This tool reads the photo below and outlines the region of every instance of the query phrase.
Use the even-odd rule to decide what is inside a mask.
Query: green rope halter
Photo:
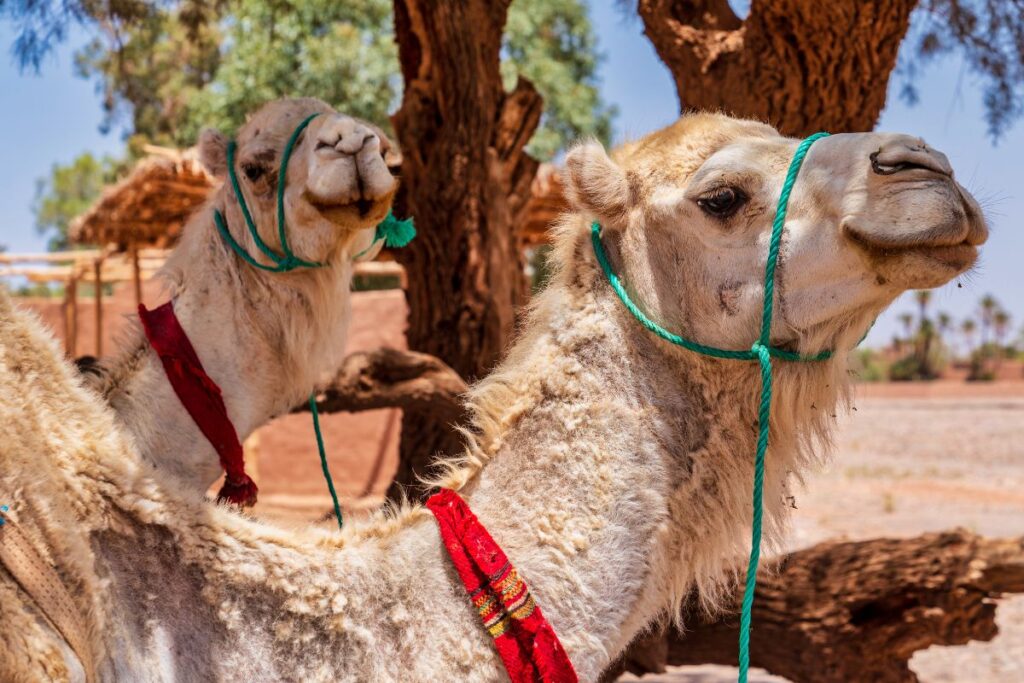
[[[630,298],[620,279],[614,272],[601,243],[601,228],[598,222],[593,222],[591,234],[594,251],[605,275],[618,297],[633,316],[646,328],[667,341],[697,353],[718,358],[760,362],[761,388],[758,418],[758,434],[754,465],[752,539],[741,614],[739,648],[739,682],[746,683],[749,669],[749,643],[752,607],[756,588],[756,576],[759,563],[762,529],[764,465],[769,436],[769,420],[772,395],[772,357],[793,361],[823,361],[833,356],[830,350],[810,356],[805,356],[771,346],[770,342],[775,274],[789,199],[801,165],[811,145],[829,133],[819,132],[802,141],[793,156],[782,187],[773,224],[765,272],[764,296],[760,332],[758,339],[749,350],[727,350],[703,345],[670,332],[648,318]]]
[[[250,234],[257,247],[275,265],[267,265],[259,262],[241,246],[228,230],[225,218],[219,210],[214,210],[215,225],[223,239],[244,261],[255,268],[274,273],[288,272],[300,267],[313,268],[323,267],[323,263],[307,261],[295,255],[288,245],[284,201],[287,170],[291,156],[299,137],[308,125],[320,113],[314,113],[302,121],[292,133],[284,149],[278,175],[277,198],[277,214],[278,234],[283,255],[277,253],[263,241],[249,210],[239,183],[235,167],[236,142],[232,139],[227,145],[227,166],[233,192],[241,210]],[[377,242],[384,240],[387,247],[404,247],[415,237],[416,233],[412,218],[398,220],[390,210],[387,217],[377,226],[373,243],[354,258],[370,250]],[[332,499],[334,512],[339,528],[343,528],[343,517],[339,501],[329,469],[314,392],[309,398],[309,402],[322,470]]]

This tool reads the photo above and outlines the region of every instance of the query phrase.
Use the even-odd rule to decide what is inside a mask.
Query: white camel
[[[599,268],[590,241],[590,221],[602,222],[604,247],[635,301],[662,325],[706,344],[746,350],[757,334],[767,236],[786,166],[797,144],[762,124],[696,114],[621,150],[613,162],[596,143],[578,147],[567,158],[573,210],[557,229],[553,280],[531,305],[523,331],[498,369],[472,390],[466,452],[437,483],[458,490],[525,578],[583,680],[592,682],[648,623],[677,612],[681,599],[694,589],[712,607],[745,548],[750,519],[757,365],[700,357],[655,338],[624,309]],[[335,535],[318,529],[284,532],[203,502],[196,491],[180,487],[137,455],[107,406],[85,390],[36,323],[3,297],[0,310],[0,501],[10,504],[8,528],[19,528],[54,565],[90,624],[91,650],[102,680],[498,681],[505,675],[492,643],[449,562],[431,514],[417,505]],[[831,361],[777,364],[765,501],[767,543],[776,543],[785,523],[785,481],[804,472],[828,434],[846,379],[844,355],[901,290],[941,285],[971,267],[988,232],[976,204],[954,180],[945,157],[906,135],[850,134],[821,139],[809,152],[791,200],[775,294],[774,344],[807,353],[835,349]],[[82,679],[82,668],[72,651],[8,574],[0,571],[0,680]]]
[[[289,160],[284,201],[288,244],[298,257],[325,265],[274,274],[249,265],[233,252],[215,226],[214,211],[222,212],[229,233],[249,254],[259,255],[262,263],[273,265],[256,247],[227,174],[227,138],[214,131],[203,131],[199,144],[201,160],[211,173],[226,182],[188,222],[182,240],[161,271],[179,319],[208,375],[220,386],[229,417],[241,440],[275,416],[285,413],[306,398],[320,375],[338,366],[348,330],[353,257],[370,247],[376,226],[388,213],[398,185],[384,160],[393,153],[385,135],[372,125],[339,113],[317,99],[271,101],[258,110],[236,134],[235,172],[261,239],[280,254],[276,200],[279,167],[288,138],[306,117],[319,112],[303,131]],[[157,355],[137,324],[118,355],[89,368],[88,381],[111,405],[145,457],[198,491],[206,491],[222,472],[218,456],[174,392]]]

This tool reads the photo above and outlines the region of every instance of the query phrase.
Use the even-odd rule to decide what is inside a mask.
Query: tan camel
[[[719,347],[748,348],[756,336],[767,237],[783,174],[797,143],[762,124],[697,114],[628,146],[612,161],[596,143],[577,148],[567,157],[573,209],[556,232],[555,277],[531,306],[523,332],[499,368],[472,391],[466,453],[438,483],[459,490],[529,584],[583,681],[593,681],[648,623],[674,614],[693,588],[712,607],[744,551],[749,528],[757,366],[696,356],[653,337],[620,305],[594,258],[588,226],[601,220],[604,245],[634,299],[655,319],[679,333]],[[204,502],[138,457],[106,405],[84,389],[37,324],[3,297],[0,310],[0,501],[11,504],[11,519],[54,564],[92,624],[92,648],[103,680],[498,681],[506,675],[446,555],[430,512],[415,506],[335,535],[317,529],[283,532]],[[783,494],[787,479],[804,472],[827,437],[846,376],[844,357],[879,312],[903,289],[940,285],[971,267],[988,232],[975,201],[954,181],[945,157],[906,135],[854,134],[821,139],[809,152],[791,201],[776,290],[774,343],[809,353],[835,348],[832,361],[778,364],[765,495],[767,543],[776,543],[785,524]],[[6,573],[0,573],[0,680],[81,679],[77,658]]]
[[[241,440],[273,417],[288,411],[307,397],[321,374],[336,367],[344,350],[349,315],[353,257],[371,245],[375,227],[387,214],[398,186],[383,157],[393,154],[386,136],[372,125],[338,113],[317,99],[271,101],[252,116],[237,134],[236,173],[262,240],[280,254],[276,208],[278,170],[287,140],[308,115],[320,113],[304,130],[288,162],[285,202],[288,244],[298,257],[326,265],[283,273],[265,272],[248,264],[229,248],[214,223],[214,210],[221,211],[232,237],[252,255],[259,254],[228,180],[186,226],[182,240],[162,270],[177,315],[207,373],[220,386],[231,421]],[[218,456],[175,395],[158,357],[136,324],[120,355],[89,369],[90,384],[108,400],[145,457],[196,489],[204,492],[221,474]],[[201,159],[214,176],[224,179],[227,174],[227,138],[213,131],[204,131],[199,144]]]

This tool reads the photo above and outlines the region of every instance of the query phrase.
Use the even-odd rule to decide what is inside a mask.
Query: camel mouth
[[[970,231],[968,235],[953,241],[939,237],[927,241],[903,242],[892,240],[881,240],[851,227],[846,231],[852,242],[869,255],[873,260],[886,261],[916,257],[923,260],[928,264],[960,272],[966,271],[976,262],[979,253],[978,246],[985,240],[974,238],[974,231]]]
[[[387,198],[371,199],[363,196],[353,200],[336,203],[317,201],[311,202],[313,207],[330,222],[341,225],[348,225],[354,222],[375,222],[381,220],[386,213],[386,208],[388,204]]]

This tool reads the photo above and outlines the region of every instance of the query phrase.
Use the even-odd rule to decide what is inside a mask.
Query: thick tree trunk
[[[405,87],[402,105],[393,120],[402,152],[402,206],[417,222],[419,238],[396,255],[408,271],[409,328],[407,333],[410,349],[436,355],[469,381],[486,373],[500,356],[513,331],[515,309],[527,292],[520,245],[512,226],[527,200],[537,165],[523,150],[539,122],[543,101],[529,82],[521,80],[513,92],[504,92],[499,69],[499,53],[509,0],[465,0],[454,4],[418,0],[395,0],[395,26]],[[449,426],[411,409],[404,414],[401,460],[395,483],[410,485],[435,453],[451,453],[460,446]]]
[[[918,680],[909,667],[909,660],[916,651],[935,645],[960,645],[972,640],[990,641],[996,634],[996,599],[1007,593],[1024,592],[1024,539],[985,539],[963,530],[904,539],[880,539],[858,542],[827,542],[783,557],[774,572],[764,570],[758,582],[751,635],[751,664],[799,683],[830,683],[836,681],[910,682]],[[665,664],[737,663],[738,607],[742,595],[737,594],[735,609],[714,621],[689,620],[685,635],[675,630],[638,641],[610,677],[625,669],[638,673],[663,670]]]
[[[725,0],[639,0],[638,7],[648,37],[674,77],[682,110],[720,110],[733,115],[767,121],[789,135],[802,136],[822,129],[836,132],[872,130],[885,103],[888,81],[917,0],[753,0],[748,18],[740,21]]]

